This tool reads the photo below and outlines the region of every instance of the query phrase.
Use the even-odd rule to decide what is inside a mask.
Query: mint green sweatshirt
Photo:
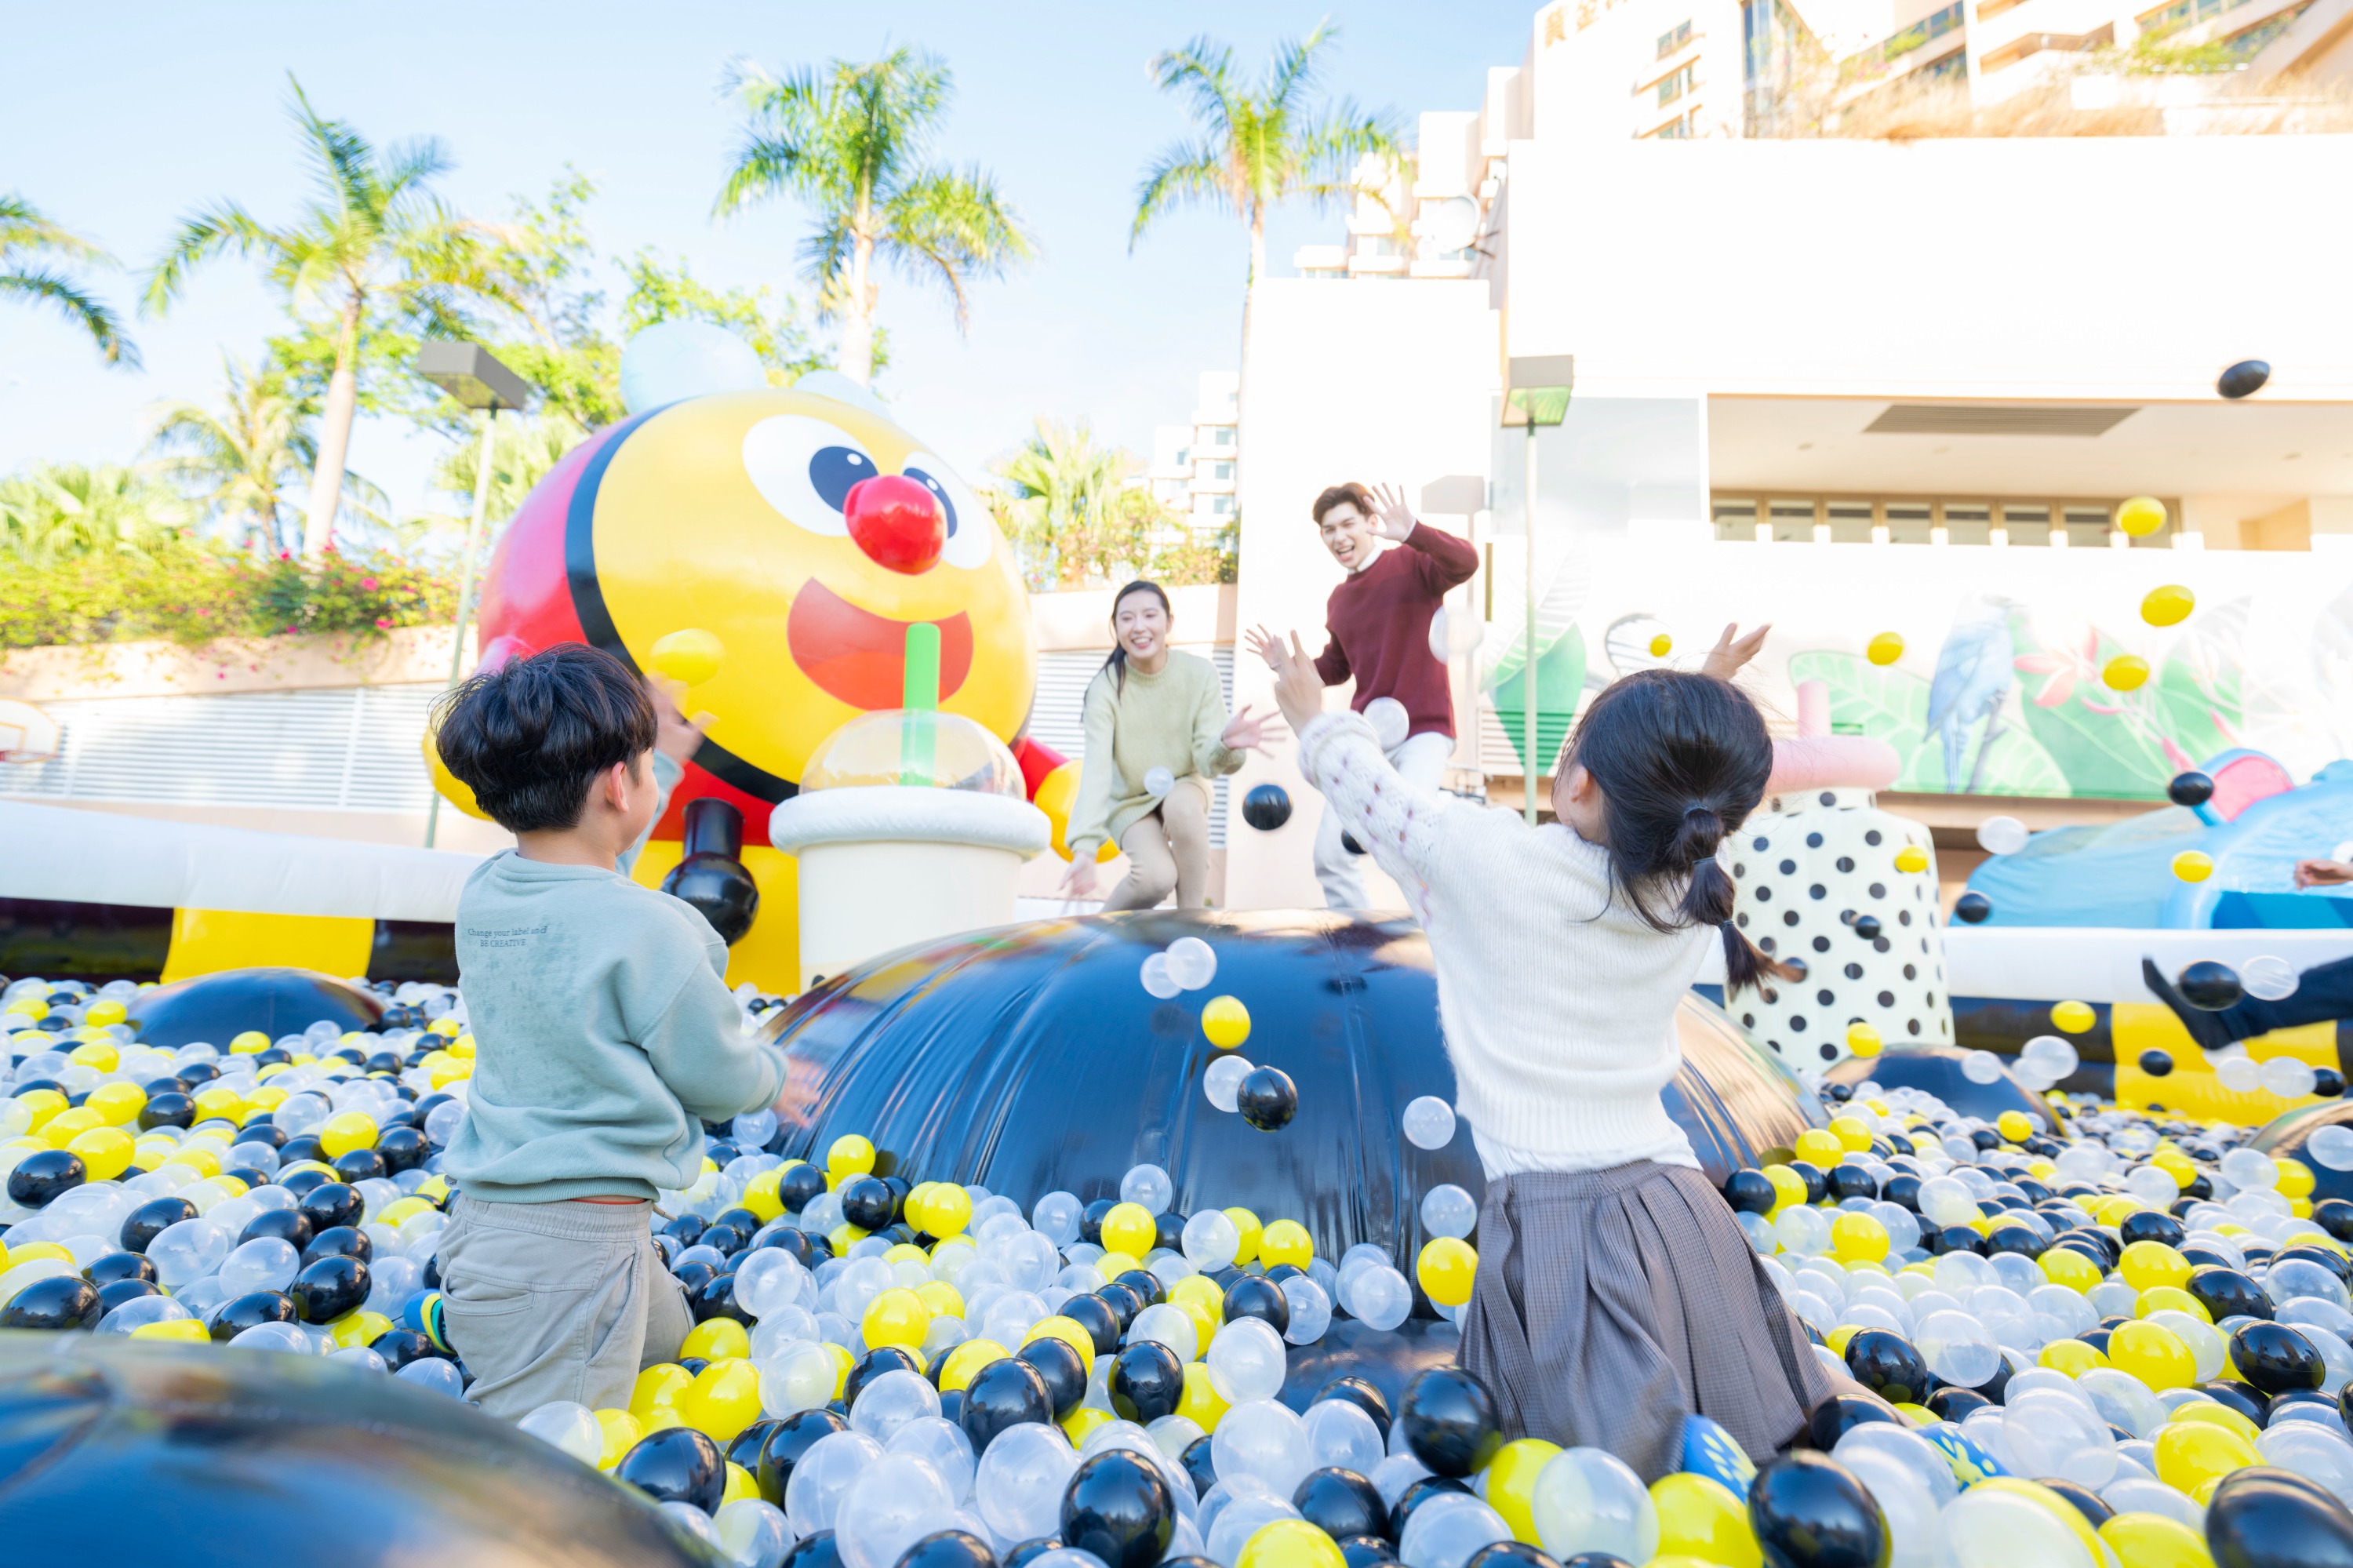
[[[771,1104],[782,1088],[785,1066],[779,1051],[741,1033],[739,1007],[723,980],[727,948],[701,915],[684,902],[600,868],[533,862],[506,851],[480,865],[461,892],[455,933],[463,996],[478,1052],[466,1117],[445,1158],[446,1173],[471,1197],[500,1202],[545,1202],[596,1195],[645,1198],[691,1185],[702,1167],[703,1118],[715,1121]]]

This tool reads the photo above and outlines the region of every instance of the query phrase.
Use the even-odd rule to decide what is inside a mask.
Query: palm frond
[[[1164,92],[1182,90],[1191,98],[1193,118],[1219,140],[1233,126],[1235,110],[1240,96],[1232,83],[1231,48],[1202,36],[1176,50],[1165,51],[1152,59],[1150,71],[1155,86]]]
[[[1128,247],[1130,253],[1153,222],[1175,208],[1203,199],[1233,200],[1227,163],[1213,142],[1177,142],[1164,149],[1148,167],[1138,187]]]
[[[151,314],[162,315],[184,288],[195,267],[216,256],[231,251],[245,254],[281,252],[287,248],[282,238],[270,232],[233,202],[222,202],[186,217],[147,277],[142,295],[142,308]]]
[[[1278,46],[1261,101],[1278,115],[1288,110],[1293,96],[1312,87],[1319,73],[1318,54],[1324,46],[1336,39],[1339,30],[1326,16],[1303,38],[1285,41]]]
[[[42,269],[19,269],[0,272],[0,294],[11,294],[48,303],[68,320],[85,330],[108,363],[125,368],[138,368],[142,363],[136,348],[124,334],[120,319],[109,306],[60,273]]]
[[[0,260],[19,250],[44,251],[62,260],[110,264],[113,260],[102,248],[47,217],[27,200],[17,194],[0,192]]]

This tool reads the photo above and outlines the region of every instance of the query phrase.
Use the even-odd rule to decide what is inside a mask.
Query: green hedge
[[[188,541],[174,541],[143,555],[92,556],[44,567],[0,557],[0,649],[158,639],[195,644],[220,637],[332,633],[375,635],[398,627],[448,622],[455,615],[458,585],[449,578],[387,556],[345,556],[332,553],[316,561],[231,553]]]

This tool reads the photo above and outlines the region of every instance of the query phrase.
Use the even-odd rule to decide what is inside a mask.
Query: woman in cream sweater
[[[1105,843],[1116,843],[1129,859],[1129,873],[1103,904],[1104,912],[1153,907],[1174,891],[1179,909],[1202,908],[1208,895],[1209,780],[1240,770],[1244,752],[1268,739],[1268,722],[1244,710],[1229,721],[1217,670],[1209,661],[1169,648],[1173,615],[1165,591],[1152,581],[1136,581],[1120,589],[1112,610],[1115,648],[1087,690],[1083,708],[1085,742],[1078,794],[1067,831],[1073,859],[1063,887],[1075,899],[1093,896],[1098,853]]]

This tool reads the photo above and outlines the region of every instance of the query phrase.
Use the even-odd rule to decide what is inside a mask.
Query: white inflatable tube
[[[0,801],[0,896],[92,903],[290,915],[448,922],[454,920],[459,892],[482,856]]]

